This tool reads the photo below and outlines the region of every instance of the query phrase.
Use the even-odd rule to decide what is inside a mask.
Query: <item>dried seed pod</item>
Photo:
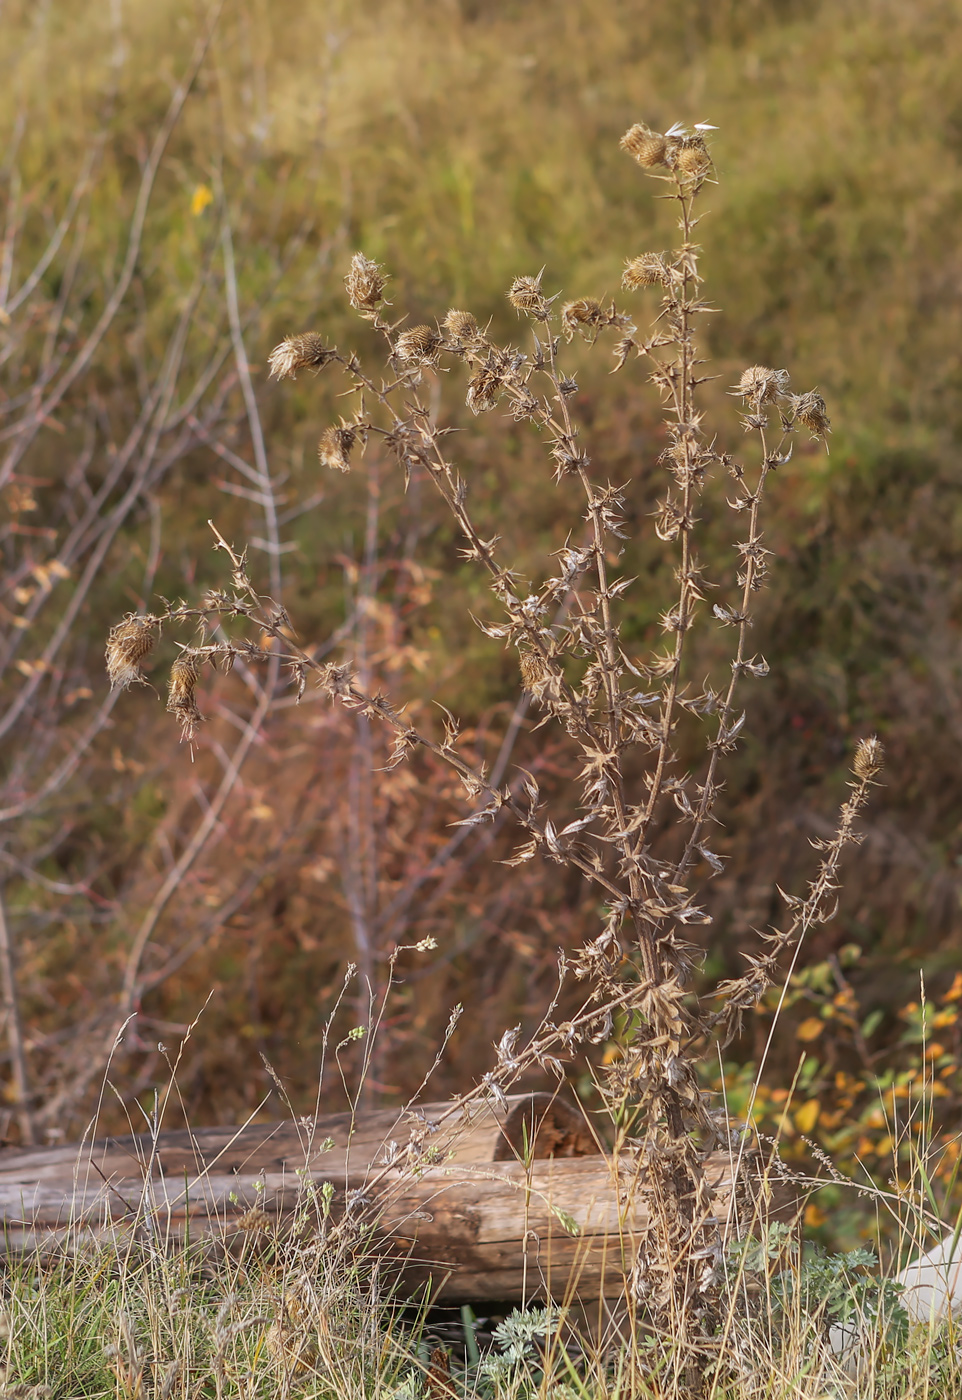
[[[541,273],[537,277],[521,276],[515,279],[507,294],[508,300],[517,311],[531,315],[540,320],[546,320],[549,314],[548,303],[541,290]]]
[[[653,132],[646,124],[635,124],[621,137],[620,147],[633,156],[642,167],[648,169],[666,164],[668,145],[665,137],[659,133]]]
[[[272,351],[269,357],[270,377],[282,380],[289,377],[295,379],[298,369],[319,369],[335,357],[336,351],[327,346],[319,334],[311,332],[287,338]]]
[[[318,456],[321,464],[331,469],[346,472],[350,470],[350,454],[356,442],[357,432],[355,428],[342,422],[340,426],[329,427],[321,436],[318,446]]]
[[[645,253],[629,261],[626,265],[622,279],[622,287],[627,290],[634,290],[642,286],[663,285],[668,281],[668,270],[661,254],[653,253]]]
[[[382,300],[387,277],[383,272],[380,264],[365,257],[362,253],[358,252],[352,258],[350,269],[345,279],[345,284],[351,304],[355,309],[363,311],[374,311]]]
[[[778,370],[756,365],[745,370],[733,392],[748,402],[757,409],[776,400],[778,396],[786,391],[789,375],[787,370]]]
[[[826,410],[825,401],[816,389],[801,395],[793,395],[791,400],[796,420],[805,425],[816,439],[821,438],[832,429]]]
[[[443,323],[444,329],[449,339],[454,343],[460,345],[469,344],[478,338],[478,322],[472,313],[456,309],[452,309],[447,312]]]
[[[399,360],[414,364],[430,362],[436,358],[436,353],[441,343],[441,337],[433,327],[426,325],[418,325],[401,333],[396,343],[395,354]]]
[[[170,675],[168,691],[167,712],[176,715],[181,726],[182,738],[189,741],[193,738],[194,727],[204,719],[196,705],[194,694],[199,673],[199,666],[195,655],[188,651],[182,651],[173,664]]]
[[[590,298],[581,298],[568,303],[563,307],[561,318],[564,331],[569,340],[575,331],[579,329],[583,332],[608,324],[608,319],[600,303]]]
[[[873,778],[881,769],[884,761],[884,747],[875,735],[860,741],[857,747],[853,763],[853,771],[856,777],[863,781]]]
[[[141,664],[152,651],[156,640],[156,621],[151,617],[143,617],[131,615],[110,630],[106,648],[106,663],[111,689],[125,689],[134,683],[146,683]]]

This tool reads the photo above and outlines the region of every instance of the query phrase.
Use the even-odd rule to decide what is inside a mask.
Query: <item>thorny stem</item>
[[[491,813],[506,805],[521,825],[541,842],[546,842],[546,833],[509,790],[495,788],[448,743],[440,744],[408,725],[382,696],[366,694],[355,686],[349,676],[348,668],[322,664],[288,637],[277,619],[261,611],[261,601],[246,575],[244,559],[233,550],[213,524],[209,522],[218,542],[217,547],[227,551],[234,567],[233,583],[249,595],[251,602],[247,606],[236,599],[223,605],[222,611],[247,616],[286,648],[286,653],[264,652],[252,644],[240,648],[225,642],[189,649],[199,660],[240,655],[249,660],[267,660],[276,656],[281,664],[302,667],[318,675],[322,685],[332,697],[368,716],[376,716],[392,729],[401,743],[411,748],[423,747],[451,766],[464,781],[469,792],[485,795],[492,804]],[[614,898],[620,900],[623,893],[602,872],[576,852],[568,851],[567,855],[573,864]],[[158,622],[196,618],[202,621],[219,610],[217,604],[203,609],[178,608],[155,616]]]
[[[725,748],[722,736],[732,717],[735,693],[745,665],[748,630],[751,624],[749,606],[759,572],[759,557],[756,551],[760,545],[759,516],[761,501],[768,474],[772,467],[772,458],[768,453],[764,429],[759,429],[762,449],[762,463],[755,490],[746,498],[750,500],[748,549],[745,562],[735,658],[732,663],[732,674],[724,700],[719,709],[719,726],[716,741],[712,747],[707,770],[691,833],[684,852],[675,869],[674,880],[679,881],[685,877],[694,859],[706,820],[710,817],[716,795],[715,778],[720,757]]]
[[[660,718],[662,739],[658,749],[655,771],[650,780],[649,798],[635,838],[635,852],[642,850],[662,789],[668,764],[673,757],[671,737],[678,694],[685,635],[690,624],[691,586],[690,570],[691,566],[690,537],[693,500],[693,465],[691,459],[693,436],[691,384],[692,351],[689,304],[690,288],[693,281],[697,290],[697,275],[694,250],[691,244],[691,207],[694,196],[685,194],[679,185],[677,196],[681,212],[682,248],[684,275],[680,308],[681,327],[678,335],[681,363],[681,386],[673,388],[674,410],[679,427],[683,428],[684,460],[684,476],[682,501],[680,591],[673,658],[674,664]]]
[[[607,753],[607,772],[621,849],[627,865],[634,924],[646,982],[661,980],[652,933],[639,916],[643,895],[641,872],[632,852],[625,798],[622,759],[622,719],[619,688],[619,661],[615,627],[612,621],[605,554],[606,542],[599,501],[584,465],[579,462],[578,475],[586,496],[593,535],[593,550],[602,618],[603,652],[596,648],[605,686],[608,716]],[[566,441],[573,442],[575,434],[566,396],[561,392],[555,337],[549,334],[550,377],[555,389],[555,397],[562,414]]]

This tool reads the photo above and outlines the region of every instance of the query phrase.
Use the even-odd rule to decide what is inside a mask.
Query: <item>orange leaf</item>
[[[805,1042],[809,1042],[814,1040],[820,1036],[824,1028],[824,1023],[820,1018],[814,1017],[809,1017],[801,1023],[796,1032],[798,1039]]]

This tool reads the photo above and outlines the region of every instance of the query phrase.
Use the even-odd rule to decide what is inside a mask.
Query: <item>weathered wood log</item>
[[[8,1251],[76,1249],[86,1241],[137,1234],[165,1244],[208,1238],[227,1244],[242,1237],[252,1209],[281,1230],[299,1213],[316,1211],[326,1182],[325,1210],[370,1222],[377,1250],[395,1262],[407,1290],[427,1285],[445,1301],[518,1300],[550,1296],[590,1299],[617,1292],[634,1261],[648,1219],[646,1193],[631,1159],[616,1161],[602,1154],[578,1108],[544,1094],[510,1098],[506,1110],[485,1106],[466,1124],[449,1104],[425,1104],[412,1116],[389,1111],[324,1116],[305,1126],[291,1123],[161,1134],[155,1143],[138,1137],[109,1139],[85,1146],[0,1151],[0,1217]],[[731,1198],[731,1163],[720,1154],[708,1163],[708,1174],[723,1212]]]

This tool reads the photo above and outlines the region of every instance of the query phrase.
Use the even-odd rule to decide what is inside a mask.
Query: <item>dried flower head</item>
[[[526,691],[537,696],[541,687],[550,674],[544,658],[540,653],[525,650],[521,650],[519,654],[519,662],[523,686]]]
[[[475,415],[492,408],[496,405],[504,386],[503,368],[499,358],[491,352],[484,364],[480,365],[473,377],[469,380],[466,398],[466,404]]]
[[[665,165],[668,143],[662,134],[654,132],[645,124],[635,124],[624,134],[620,142],[621,148],[630,154],[645,169]]]
[[[444,318],[443,327],[450,341],[458,345],[469,344],[478,338],[478,322],[472,313],[455,309],[450,309]]]
[[[703,178],[711,168],[711,158],[703,142],[697,139],[687,143],[675,152],[672,164],[674,170],[682,179],[694,181]]]
[[[357,440],[357,430],[352,426],[343,422],[338,426],[330,426],[321,436],[318,446],[318,456],[321,464],[331,469],[346,472],[350,470],[350,454]]]
[[[737,386],[733,389],[733,393],[741,397],[757,409],[766,404],[773,403],[779,395],[785,392],[790,377],[787,370],[778,370],[756,365],[748,368],[744,371]]]
[[[875,735],[860,741],[857,747],[853,763],[853,771],[856,777],[863,781],[873,778],[881,769],[884,761],[884,749],[882,744]]]
[[[441,344],[441,337],[433,327],[426,325],[418,325],[401,333],[396,344],[395,352],[398,359],[411,364],[419,364],[433,361]]]
[[[831,430],[830,421],[826,413],[825,401],[816,389],[804,394],[792,396],[791,401],[795,419],[805,425],[816,439],[821,438]]]
[[[325,345],[322,337],[318,334],[311,332],[286,338],[272,351],[269,357],[270,377],[280,380],[287,378],[296,378],[296,372],[301,369],[309,369],[318,370],[335,357],[336,351]]]
[[[541,278],[543,274],[539,273],[536,277],[522,276],[515,278],[507,294],[508,300],[517,311],[531,315],[540,320],[546,320],[549,314],[549,304],[541,289]]]
[[[374,311],[382,300],[387,277],[383,272],[380,264],[365,257],[362,253],[358,252],[353,256],[349,272],[345,278],[345,284],[351,304],[356,309],[363,311]]]
[[[134,683],[146,683],[142,668],[142,661],[152,652],[156,639],[156,621],[151,617],[143,617],[131,615],[110,630],[106,650],[106,663],[111,689],[125,689]]]
[[[561,319],[566,336],[570,339],[576,329],[586,333],[591,330],[608,324],[608,318],[600,303],[590,298],[581,298],[568,303],[563,307]]]
[[[653,253],[645,253],[629,261],[626,265],[622,279],[622,287],[627,290],[634,290],[640,287],[663,284],[668,281],[668,270],[661,254]]]
[[[182,732],[182,739],[190,741],[193,737],[194,727],[204,719],[196,705],[194,694],[199,673],[199,666],[195,655],[188,651],[182,651],[173,664],[170,675],[168,691],[167,712],[177,716]]]

